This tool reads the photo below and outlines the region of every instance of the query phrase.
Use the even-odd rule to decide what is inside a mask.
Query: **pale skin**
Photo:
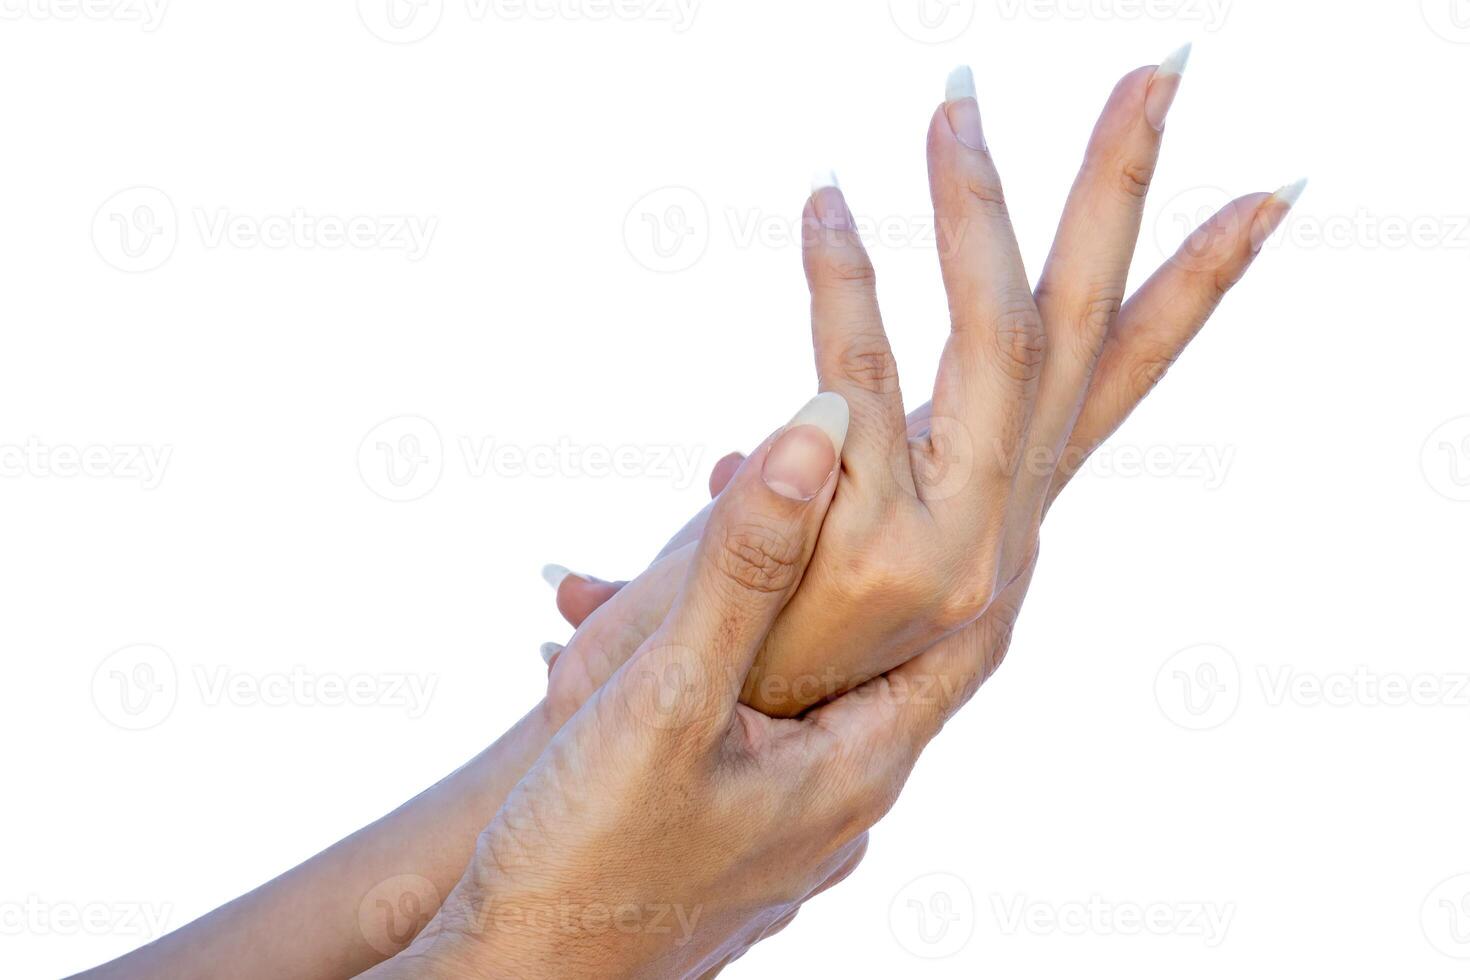
[[[1290,208],[1279,196],[1255,194],[1236,200],[1208,223],[1124,304],[1125,279],[1160,138],[1155,85],[1178,86],[1145,67],[1123,78],[1106,106],[1071,194],[1050,257],[1033,292],[1022,268],[991,155],[957,137],[978,127],[978,106],[970,97],[946,101],[931,121],[928,150],[944,279],[952,313],[951,334],[930,403],[905,417],[866,253],[843,219],[847,205],[835,187],[819,191],[807,202],[805,251],[820,388],[843,395],[853,414],[831,505],[804,576],[758,639],[740,690],[745,702],[771,715],[792,715],[848,691],[896,691],[928,712],[922,724],[909,714],[916,747],[971,695],[1000,659],[1029,577],[1041,516],[1090,453],[1123,421],[1197,332]],[[562,584],[558,602],[581,629],[554,666],[547,698],[486,751],[414,800],[272,882],[133,954],[93,972],[98,976],[349,976],[385,959],[412,936],[360,916],[365,897],[403,876],[412,877],[418,929],[461,881],[478,834],[576,711],[668,621],[700,547],[708,510],[671,543],[664,557],[608,603],[619,587],[570,577]],[[796,888],[784,894],[782,917],[729,932],[713,947],[711,969],[796,911]],[[861,830],[813,849],[860,856]],[[847,865],[813,863],[802,872],[818,887]],[[957,455],[969,467],[964,479],[947,481],[943,465]],[[881,793],[854,810],[876,820]],[[720,467],[716,489],[731,477],[735,460]]]

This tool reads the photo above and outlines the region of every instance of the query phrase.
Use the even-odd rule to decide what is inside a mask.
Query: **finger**
[[[706,505],[671,538],[657,556],[656,561],[700,538],[713,505]],[[727,455],[717,462],[710,475],[709,486],[711,497],[716,498],[737,471],[745,458],[743,454],[736,452]]]
[[[738,452],[732,452],[717,462],[711,472],[709,479],[709,490],[711,498],[717,498],[733,477],[745,459],[744,455]]]
[[[1235,200],[1200,227],[1124,306],[1099,358],[1083,407],[1048,492],[1049,505],[1095,450],[1121,424],[1151,390],[1205,324],[1231,288],[1241,280],[1272,232],[1282,223],[1306,185],[1304,180],[1269,194],[1254,194]]]
[[[646,639],[653,634],[667,614],[686,577],[695,550],[692,544],[658,560],[586,619],[563,649],[554,644],[543,644],[542,654],[548,663],[548,699],[554,719],[562,720],[569,717],[626,662]]]
[[[966,526],[974,527],[982,501],[1006,499],[994,491],[998,481],[1009,485],[1024,438],[1044,356],[1043,330],[1004,200],[1000,178],[984,138],[971,70],[961,67],[950,76],[945,103],[934,115],[928,135],[928,160],[941,268],[950,308],[951,330],[940,365],[933,396],[932,453],[937,457],[957,455],[971,459],[974,477],[958,490],[951,490],[941,505]],[[922,477],[918,491],[926,496]]]
[[[1175,94],[1190,49],[1187,45],[1159,66],[1134,70],[1117,84],[1095,127],[1080,170],[1069,195],[1054,242],[1034,295],[1047,331],[1048,347],[1023,463],[1017,475],[1016,497],[1029,509],[1025,517],[1011,522],[1002,567],[1018,566],[1025,557],[1039,521],[1053,473],[1083,403],[1093,369],[1122,304],[1148,189],[1158,160],[1164,116]]]
[[[898,483],[895,466],[906,465],[908,452],[896,363],[883,326],[876,294],[874,270],[844,196],[833,175],[819,175],[803,212],[803,259],[811,295],[813,343],[820,390],[837,392],[847,400],[852,420],[844,453],[850,477],[859,487],[870,486],[880,492],[890,492]]]
[[[626,582],[609,582],[576,573],[560,565],[548,564],[542,568],[542,576],[555,591],[558,610],[568,623],[577,628],[594,611],[624,586]]]
[[[848,409],[841,395],[828,392],[814,397],[784,428],[764,442],[739,470],[715,504],[685,584],[667,620],[647,645],[650,657],[674,660],[678,667],[698,675],[694,687],[718,698],[725,712],[733,711],[738,693],[758,649],[775,618],[800,581],[835,489],[848,422]]]

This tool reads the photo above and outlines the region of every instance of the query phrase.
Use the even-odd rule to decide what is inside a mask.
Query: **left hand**
[[[1034,558],[1041,517],[1086,459],[1140,402],[1254,259],[1264,238],[1287,215],[1292,195],[1253,194],[1230,204],[1203,227],[1126,303],[1121,302],[1167,106],[1180,77],[1150,68],[1132,72],[1119,83],[1099,121],[1034,297],[1025,278],[993,162],[979,131],[977,103],[955,92],[930,123],[929,157],[941,257],[953,323],[933,399],[906,419],[863,245],[848,223],[830,229],[817,215],[847,214],[837,188],[819,189],[807,204],[805,254],[813,298],[813,330],[821,388],[842,392],[854,409],[853,430],[840,490],[807,581],[782,616],[752,672],[745,702],[771,714],[790,715],[915,656],[963,656],[983,640],[985,610]],[[642,637],[636,602],[582,622],[619,587],[573,576],[561,581],[557,603],[580,631],[557,666],[584,695],[601,671],[572,665],[585,657],[619,663]],[[639,598],[659,609],[656,563]],[[685,544],[699,533],[698,517],[671,545]]]
[[[795,436],[813,442],[809,425],[793,424],[756,450],[721,495],[692,554],[673,606],[633,655],[565,725],[480,836],[474,860],[436,917],[404,955],[370,975],[505,976],[535,978],[706,977],[791,920],[803,902],[851,873],[863,856],[867,829],[887,811],[949,706],[936,692],[914,686],[900,669],[796,720],[769,718],[739,703],[741,685],[767,633],[803,578],[836,485],[837,452],[826,453],[825,480],[772,480],[772,461]],[[953,689],[962,689],[982,663],[955,664]],[[792,485],[821,488],[808,500],[778,489]]]

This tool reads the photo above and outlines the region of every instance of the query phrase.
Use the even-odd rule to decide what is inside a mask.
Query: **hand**
[[[873,272],[839,189],[819,188],[806,205],[804,253],[813,299],[813,327],[820,387],[844,394],[854,415],[839,492],[803,587],[779,618],[752,671],[743,699],[763,711],[788,716],[928,650],[936,659],[984,642],[982,616],[993,600],[1035,557],[1037,531],[1046,509],[1089,456],[1147,394],[1253,260],[1265,238],[1282,221],[1300,187],[1238,199],[1209,221],[1125,305],[1122,300],[1149,180],[1156,164],[1165,113],[1179,83],[1178,64],[1133,71],[1119,83],[1101,116],[1034,295],[1027,282],[966,71],[958,72],[929,130],[929,160],[942,267],[953,322],[931,402],[905,419],[894,364],[876,303]],[[574,625],[614,593],[618,585],[572,578],[562,582],[557,601]],[[611,614],[593,628],[628,651],[637,643],[638,629]],[[698,517],[674,544],[698,536]]]
[[[718,499],[671,608],[636,652],[563,728],[482,834],[469,869],[414,948],[379,975],[429,970],[436,976],[600,977],[708,975],[790,920],[805,900],[840,880],[861,861],[868,828],[887,811],[948,706],[903,682],[901,675],[872,682],[796,720],[770,718],[738,703],[742,683],[771,625],[803,579],[834,490],[842,424],[822,424],[833,440],[819,451],[808,411],[751,455]],[[804,477],[776,463],[798,436],[807,446]],[[841,406],[841,398],[823,394],[817,401]],[[968,673],[980,664],[953,665]]]

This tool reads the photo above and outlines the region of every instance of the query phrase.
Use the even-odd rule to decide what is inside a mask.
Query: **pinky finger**
[[[558,611],[571,626],[578,627],[601,606],[625,586],[627,582],[608,582],[580,575],[558,565],[546,565],[542,571],[542,576],[555,591]]]
[[[1097,447],[1123,423],[1198,333],[1233,286],[1242,279],[1269,236],[1282,223],[1305,186],[1305,181],[1287,186],[1273,194],[1258,193],[1235,200],[1195,231],[1180,249],[1124,305],[1103,350],[1082,409],[1049,491],[1048,507]]]

